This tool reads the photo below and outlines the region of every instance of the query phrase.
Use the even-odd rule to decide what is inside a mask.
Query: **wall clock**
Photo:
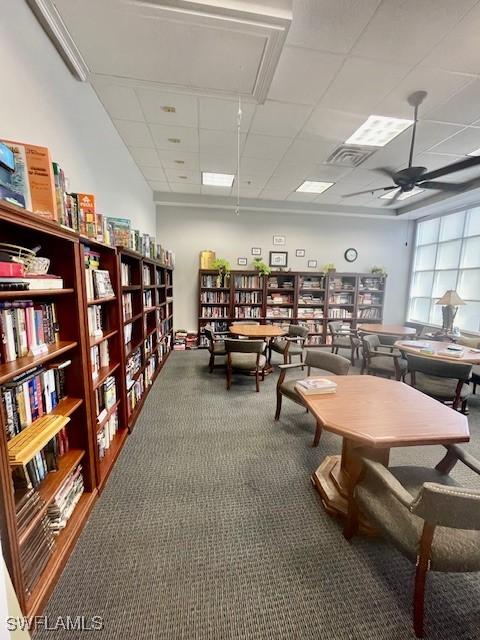
[[[351,263],[355,261],[358,257],[358,253],[356,249],[354,248],[348,248],[345,252],[344,254],[345,260]]]

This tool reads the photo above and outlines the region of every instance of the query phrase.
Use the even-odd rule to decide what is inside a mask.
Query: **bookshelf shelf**
[[[121,400],[122,399],[118,399],[115,403],[108,411],[105,416],[104,416],[100,422],[97,422],[96,428],[97,432],[101,430],[105,425],[108,420],[112,417],[117,410],[120,404]]]
[[[106,378],[112,375],[120,365],[118,362],[117,363],[103,367],[99,369],[98,377],[93,380],[92,386],[94,390],[96,389],[105,382]]]
[[[12,361],[0,365],[0,384],[7,382],[12,378],[17,376],[66,352],[76,347],[78,343],[74,341],[61,341],[56,344],[48,345],[45,353],[34,356],[25,356]]]
[[[92,347],[98,345],[102,342],[111,338],[117,335],[118,331],[117,329],[113,329],[104,333],[102,336],[96,336],[98,337],[91,336],[89,345]]]
[[[49,289],[37,290],[15,291],[0,291],[0,300],[10,299],[39,298],[45,298],[53,296],[58,296],[69,295],[74,293],[74,289],[70,288],[63,288],[61,289]]]
[[[128,429],[120,429],[115,435],[109,448],[106,452],[104,456],[100,461],[100,473],[99,490],[102,490],[121,451],[128,434]]]
[[[124,326],[135,322],[141,318],[142,318],[143,314],[141,311],[140,313],[136,314],[131,317],[127,319],[124,319],[123,324]]]
[[[86,303],[89,305],[96,305],[115,301],[116,300],[116,296],[110,296],[108,297],[98,298],[96,299],[90,300]]]

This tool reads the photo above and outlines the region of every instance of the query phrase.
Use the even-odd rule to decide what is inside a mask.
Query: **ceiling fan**
[[[408,167],[396,172],[388,168],[381,168],[375,169],[392,179],[395,185],[369,189],[344,195],[345,198],[382,191],[386,193],[395,190],[396,192],[387,204],[391,204],[397,200],[401,194],[409,192],[416,188],[455,192],[463,191],[467,183],[453,183],[438,181],[434,179],[475,166],[480,164],[480,156],[473,156],[429,172],[426,167],[412,166],[417,122],[418,118],[418,109],[427,95],[427,91],[416,91],[408,97],[408,102],[414,109],[414,117]]]

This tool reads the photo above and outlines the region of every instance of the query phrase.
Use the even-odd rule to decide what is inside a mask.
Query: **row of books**
[[[202,318],[206,319],[211,318],[221,318],[227,315],[225,306],[211,306],[209,307],[202,307]]]
[[[261,307],[255,306],[256,307],[246,306],[234,307],[234,318],[238,319],[261,318]]]
[[[85,271],[86,277],[86,286],[87,300],[89,301],[114,296],[114,291],[112,286],[109,272],[105,270],[87,268]]]
[[[129,417],[137,405],[140,401],[145,389],[144,381],[144,377],[140,375],[131,387],[129,392],[127,394],[127,413]]]
[[[157,368],[157,359],[155,355],[151,355],[147,360],[144,372],[145,386],[146,388],[152,384],[154,375]]]
[[[260,291],[251,291],[253,292],[246,291],[248,292],[235,292],[234,297],[234,303],[253,304],[261,304],[263,299],[263,293]]]
[[[230,297],[228,292],[220,291],[221,292],[209,291],[202,291],[200,295],[200,303],[223,304],[229,304],[229,299]]]
[[[301,305],[322,306],[323,308],[324,302],[324,298],[319,296],[315,296],[311,294],[304,293],[299,296],[298,300],[298,304]]]
[[[133,330],[133,324],[129,323],[131,324],[126,324],[124,327],[124,344],[127,345],[131,342],[132,338]]]
[[[267,288],[279,288],[290,289],[294,288],[294,278],[291,276],[269,276],[267,283]]]
[[[355,277],[347,277],[349,276],[343,277],[339,276],[330,279],[329,284],[329,288],[331,291],[348,290],[354,292],[356,285]]]
[[[1,386],[2,403],[6,420],[6,431],[7,439],[11,439],[38,418],[52,411],[65,396],[65,369],[72,361],[66,360],[62,362],[51,363],[45,366],[39,366],[16,377]]]
[[[372,291],[383,291],[385,282],[384,276],[379,276],[375,277],[363,277],[360,279],[359,288],[360,291],[365,289]]]
[[[375,307],[371,308],[364,308],[359,310],[358,314],[358,318],[361,319],[381,319],[381,309],[377,308],[378,307]]]
[[[37,355],[47,349],[46,345],[55,343],[58,339],[58,326],[56,308],[54,303],[36,304],[31,300],[24,301],[0,302],[0,362],[10,362],[27,355]]]
[[[293,309],[289,307],[268,307],[267,305],[266,312],[266,318],[293,318]]]
[[[242,288],[263,288],[263,282],[260,276],[256,275],[235,275],[234,282],[235,288],[241,289]]]
[[[299,325],[307,328],[310,334],[311,333],[319,333],[323,332],[323,323],[317,322],[316,323],[316,319],[311,319],[313,320],[303,321],[299,321],[298,323]]]
[[[331,307],[333,308],[329,308],[329,318],[334,319],[349,319],[353,317],[353,316],[352,312],[345,308],[335,308]]]
[[[149,357],[153,352],[154,348],[154,334],[152,333],[145,339],[144,344],[144,349],[145,357]]]
[[[92,305],[87,308],[87,317],[89,333],[89,336],[94,337],[99,337],[103,336],[103,326],[102,305]]]
[[[335,304],[348,305],[353,304],[353,293],[337,293],[329,296],[329,304]]]
[[[142,364],[142,358],[141,349],[137,348],[126,360],[126,369],[125,367],[126,375],[126,384],[127,392],[132,387],[135,382],[136,377],[138,372],[141,368]]]
[[[369,293],[363,293],[359,294],[358,299],[358,304],[363,305],[382,305],[382,298],[379,294]]]
[[[56,535],[65,528],[74,510],[84,491],[84,485],[81,465],[78,465],[67,477],[50,503],[47,511],[50,522],[51,529]]]
[[[132,283],[132,268],[129,263],[121,262],[120,266],[121,286],[130,286]]]
[[[300,276],[300,289],[323,289],[325,286],[325,280],[323,276]]]
[[[90,348],[91,370],[93,380],[97,379],[101,368],[106,367],[110,364],[110,360],[108,340],[103,340],[99,345],[95,345]]]
[[[286,304],[293,305],[293,295],[278,293],[272,293],[267,296],[267,304]]]
[[[67,431],[64,427],[50,440],[46,446],[42,449],[24,466],[16,466],[12,467],[12,475],[15,491],[23,491],[38,487],[50,472],[54,472],[58,470],[58,459],[69,451],[69,443]]]
[[[117,395],[116,394],[116,382],[114,376],[108,376],[105,380],[95,391],[95,404],[97,419],[99,423],[105,419],[109,410],[116,402]]]
[[[149,265],[144,264],[143,267],[143,285],[145,286],[149,286],[153,284],[152,282],[151,275],[151,269]]]
[[[297,313],[297,317],[300,319],[320,319],[324,317],[324,312],[323,307],[317,307],[313,306],[311,307],[302,307],[298,308]]]
[[[115,411],[105,422],[101,429],[97,432],[97,439],[98,455],[100,460],[104,458],[106,453],[110,447],[118,430],[119,424],[117,411]]]
[[[131,293],[122,293],[122,305],[123,317],[124,321],[130,319],[133,315],[133,301]]]
[[[152,290],[147,290],[143,292],[143,301],[144,307],[153,307],[155,304]]]
[[[205,274],[201,276],[200,286],[203,288],[221,288],[221,283],[219,284],[219,275]]]

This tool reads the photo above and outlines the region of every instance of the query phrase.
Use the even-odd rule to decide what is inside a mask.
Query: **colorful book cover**
[[[112,217],[108,217],[107,221],[112,227],[114,239],[114,245],[119,246],[125,247],[129,247],[130,239],[130,220],[121,218]]]
[[[31,210],[31,204],[30,189],[28,175],[27,160],[24,146],[14,143],[2,140],[12,151],[15,158],[15,171],[12,173],[4,169],[0,169],[0,198]]]

